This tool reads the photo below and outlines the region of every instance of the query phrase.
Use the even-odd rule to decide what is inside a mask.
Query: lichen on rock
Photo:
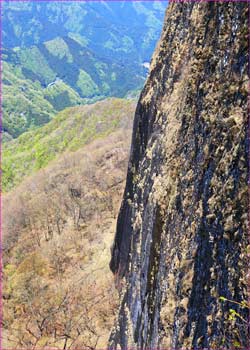
[[[146,349],[161,348],[217,349],[221,346],[226,349],[246,348],[249,337],[249,328],[243,321],[248,319],[249,309],[238,307],[234,302],[241,303],[247,300],[247,288],[248,264],[247,249],[249,245],[247,233],[248,220],[247,163],[249,149],[247,112],[248,52],[247,33],[249,4],[241,2],[186,2],[171,2],[168,7],[161,37],[152,60],[150,74],[141,95],[135,115],[131,151],[125,191],[120,211],[110,267],[115,274],[126,279],[116,323],[110,337],[109,349],[128,348]],[[242,316],[232,320],[228,317],[230,308]],[[221,302],[221,296],[233,302]]]

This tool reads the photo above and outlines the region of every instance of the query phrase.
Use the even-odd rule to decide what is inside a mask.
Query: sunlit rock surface
[[[248,57],[247,26],[248,4],[241,2],[183,2],[169,4],[161,38],[151,63],[150,73],[136,110],[127,182],[120,211],[110,266],[115,275],[120,293],[121,304],[109,343],[109,349],[124,349],[131,347],[138,349],[169,348],[174,349],[216,349],[220,346],[226,349],[246,349],[249,337],[247,321],[249,308],[241,306],[247,301],[247,290],[249,250],[248,233],[247,157],[248,151],[247,94],[249,79],[247,73]]]

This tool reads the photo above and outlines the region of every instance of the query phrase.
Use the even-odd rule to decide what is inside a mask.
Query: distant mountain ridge
[[[56,113],[67,107],[94,102],[109,96],[124,97],[128,92],[140,89],[144,82],[147,72],[146,68],[137,64],[124,65],[110,60],[103,60],[89,50],[84,48],[74,40],[68,37],[59,38],[29,48],[19,49],[3,49],[4,66],[3,73],[3,107],[4,111],[3,128],[5,135],[16,137],[31,128],[42,125],[51,120]]]
[[[4,111],[3,128],[5,140],[18,136],[29,129],[45,124],[59,111],[67,107],[97,101],[110,96],[123,97],[142,88],[148,71],[148,64],[160,32],[166,3],[152,2],[131,3],[119,2],[75,2],[57,3],[49,2],[11,2],[3,4],[3,107]]]
[[[71,35],[78,36],[85,44],[85,46],[100,54],[104,57],[110,57],[126,61],[127,56],[133,56],[141,61],[146,60],[150,60],[155,44],[159,37],[166,6],[167,2],[150,1],[134,2],[120,1],[104,2],[70,2],[61,3],[50,1],[46,2],[29,2],[23,3],[17,2],[3,3],[3,43],[4,47],[12,48],[16,46],[24,47],[28,47],[39,44],[57,37],[65,37]]]

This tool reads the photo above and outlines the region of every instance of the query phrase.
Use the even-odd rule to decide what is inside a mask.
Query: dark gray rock
[[[131,347],[138,349],[170,348],[175,349],[217,349],[221,346],[225,349],[246,348],[249,340],[249,330],[248,326],[249,308],[238,305],[247,301],[248,262],[249,256],[248,217],[248,178],[249,126],[247,118],[248,64],[248,22],[248,4],[241,2],[184,2],[169,4],[161,38],[152,60],[149,77],[140,98],[135,115],[131,153],[125,190],[118,220],[110,267],[121,283],[121,303],[116,322],[110,336],[109,349],[125,349]],[[230,309],[239,314],[230,317]]]

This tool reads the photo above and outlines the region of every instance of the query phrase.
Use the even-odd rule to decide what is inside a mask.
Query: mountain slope
[[[73,39],[67,38],[55,38],[55,39],[30,48],[10,50],[3,50],[3,103],[4,112],[3,125],[3,131],[14,138],[33,127],[45,124],[59,111],[67,107],[96,101],[108,96],[125,96],[128,92],[141,88],[147,73],[147,69],[137,64],[122,65],[110,60],[104,60],[83,47]]]
[[[22,73],[21,67],[4,61],[3,64],[2,90],[3,96],[3,128],[4,136],[8,139],[17,137],[24,132],[30,129],[40,126],[49,122],[58,111],[63,109],[68,106],[79,104],[84,102],[82,98],[71,88],[61,81],[57,81],[56,86],[45,88],[37,81],[34,82],[26,78]]]
[[[71,36],[79,39],[88,48],[104,58],[110,58],[122,61],[138,62],[149,61],[157,39],[158,40],[167,2],[144,2],[132,3],[123,1],[109,2],[102,1],[97,3],[95,2],[62,3],[44,2],[32,3],[8,2],[3,4],[3,46],[7,48],[12,48],[16,46],[27,47],[40,44],[56,37],[61,37]]]
[[[148,72],[147,65],[159,35],[166,3],[152,2],[131,3],[127,2],[63,2],[59,3],[47,2],[13,2],[3,2],[3,62],[3,87],[4,115],[3,122],[4,140],[17,137],[24,132],[49,121],[55,113],[67,107],[97,101],[109,96],[122,97],[141,89]],[[37,88],[38,94],[37,100],[34,93]]]
[[[90,51],[76,39],[68,37],[55,37],[54,39],[40,44],[40,45],[27,48],[16,48],[13,50],[5,50],[5,60],[21,70],[24,77],[30,80],[39,81],[43,87],[46,87],[57,79],[62,79],[65,83],[78,92],[81,97],[92,98],[97,96],[114,95],[120,96],[140,85],[144,82],[145,77],[147,70],[140,63],[135,61],[126,62],[126,65],[119,62],[113,59],[104,59],[98,52]]]
[[[35,130],[25,133],[16,139],[4,144],[2,160],[2,182],[3,190],[7,191],[22,181],[28,175],[42,168],[65,151],[75,151],[96,138],[101,138],[129,123],[134,112],[135,104],[134,100],[116,99],[107,99],[94,104],[68,108],[58,114],[51,122],[44,126]]]
[[[110,266],[122,288],[120,306],[109,344],[109,349],[152,349],[156,348],[191,349],[243,349],[247,348],[249,337],[248,319],[250,306],[248,305],[249,247],[247,205],[248,207],[247,167],[249,147],[247,134],[248,50],[248,17],[249,5],[242,2],[174,2],[169,5],[160,42],[152,60],[150,73],[136,110],[127,182],[117,224],[117,228]]]
[[[132,126],[132,118],[124,114],[121,125],[114,131],[85,145],[75,152],[66,152],[40,171],[24,180],[22,184],[9,193],[3,195],[3,265],[4,269],[3,296],[3,314],[2,335],[4,348],[43,349],[105,349],[117,306],[118,296],[108,264],[110,249],[115,229],[115,222],[125,180]]]

